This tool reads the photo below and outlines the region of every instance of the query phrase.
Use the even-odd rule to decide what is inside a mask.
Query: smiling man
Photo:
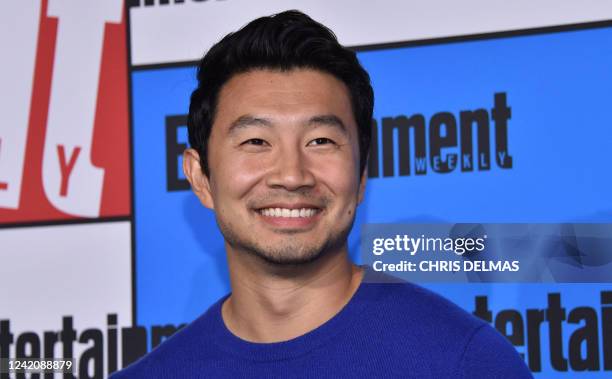
[[[366,185],[366,165],[370,141],[373,94],[368,76],[353,52],[340,46],[331,31],[303,14],[293,11],[258,19],[214,45],[199,63],[198,86],[192,94],[189,115],[190,148],[184,153],[184,170],[193,190],[204,206],[213,210],[225,240],[232,292],[212,306],[206,313],[135,364],[118,374],[117,378],[281,377],[524,378],[531,375],[513,347],[488,325],[434,294],[409,283],[379,284],[371,270],[353,265],[347,255],[347,238]]]

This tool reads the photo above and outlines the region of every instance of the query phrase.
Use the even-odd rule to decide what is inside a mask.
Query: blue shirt
[[[195,321],[168,339],[147,355],[127,368],[113,375],[112,379],[133,378],[361,378],[391,377],[406,378],[533,378],[527,367],[512,345],[488,324],[434,293],[410,283],[372,283],[373,272],[367,270],[365,278],[347,305],[334,317],[314,330],[291,340],[277,343],[254,343],[243,340],[231,333],[224,324],[221,314],[221,306],[227,296],[221,299]]]

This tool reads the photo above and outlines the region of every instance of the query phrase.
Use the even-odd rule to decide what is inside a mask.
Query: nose
[[[283,188],[290,191],[294,191],[306,187],[313,187],[315,184],[315,178],[309,167],[307,158],[304,153],[299,148],[291,147],[285,147],[276,158],[273,169],[267,179],[268,186],[275,188]]]

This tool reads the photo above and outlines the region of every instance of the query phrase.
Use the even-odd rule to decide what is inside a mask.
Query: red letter
[[[73,150],[68,163],[66,164],[65,150],[63,145],[57,145],[57,150],[59,158],[61,175],[61,181],[60,196],[65,197],[67,196],[68,188],[68,184],[69,178],[76,161],[82,147],[77,147]]]

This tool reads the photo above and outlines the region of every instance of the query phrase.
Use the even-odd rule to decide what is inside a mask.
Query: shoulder
[[[377,317],[386,324],[398,324],[409,326],[405,331],[411,333],[422,334],[430,339],[461,338],[467,339],[477,328],[487,325],[484,321],[470,314],[455,304],[439,295],[427,289],[411,283],[405,282],[401,283],[366,283],[367,301],[367,313],[372,313],[371,317]]]
[[[364,294],[362,298],[367,304],[367,310],[378,313],[378,317],[387,318],[391,321],[395,320],[399,322],[407,323],[414,327],[418,325],[421,330],[435,331],[436,335],[443,333],[451,333],[462,334],[468,337],[470,332],[485,324],[484,321],[470,314],[452,302],[432,291],[420,286],[382,273],[378,273],[367,267],[362,285]]]
[[[147,354],[138,360],[110,377],[111,379],[136,378],[154,378],[158,377],[171,378],[181,378],[183,372],[191,367],[190,363],[195,361],[203,363],[208,360],[215,360],[219,350],[215,348],[213,336],[216,332],[215,313],[225,298],[223,298],[209,308],[205,313],[188,325],[177,332]]]
[[[470,378],[481,377],[523,379],[533,377],[523,360],[522,360],[513,346],[502,336],[495,330],[487,324],[477,329],[470,338],[462,354],[457,372],[459,378]]]
[[[416,357],[429,366],[429,371],[441,377],[455,371],[455,377],[486,377],[491,372],[500,374],[492,377],[509,378],[530,378],[531,374],[516,350],[506,339],[487,323],[439,295],[415,284],[403,282],[397,283],[366,283],[367,289],[365,298],[367,314],[371,324],[375,320],[375,329],[380,338],[393,344],[392,349]]]

